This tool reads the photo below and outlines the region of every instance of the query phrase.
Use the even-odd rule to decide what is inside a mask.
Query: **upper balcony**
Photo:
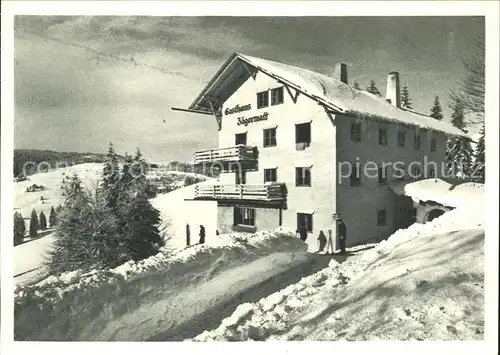
[[[194,164],[207,163],[211,163],[244,162],[256,162],[258,158],[257,155],[257,151],[256,147],[243,145],[237,145],[237,146],[222,148],[201,151],[195,152],[194,157]]]
[[[223,200],[252,201],[275,203],[281,203],[285,201],[287,193],[286,190],[286,185],[283,183],[273,183],[269,184],[261,184],[249,185],[245,184],[235,185],[196,185],[195,190],[194,199],[203,200],[215,200],[219,201]]]

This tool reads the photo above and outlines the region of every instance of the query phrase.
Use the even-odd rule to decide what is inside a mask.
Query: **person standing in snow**
[[[301,240],[305,242],[307,238],[307,228],[306,230],[305,226],[301,225],[297,231],[298,234],[299,232],[300,238]]]
[[[342,255],[343,254],[345,253],[345,249],[347,232],[347,228],[342,218],[339,218],[337,221],[337,232],[339,236],[339,244]]]
[[[325,246],[327,242],[327,240],[326,236],[323,231],[320,231],[318,239],[319,241],[319,248],[318,253],[319,253],[323,251]]]
[[[189,246],[190,246],[190,228],[189,224],[186,224],[186,245]]]
[[[200,225],[200,230],[199,235],[200,239],[199,240],[199,244],[204,244],[205,242],[205,227],[202,225]]]

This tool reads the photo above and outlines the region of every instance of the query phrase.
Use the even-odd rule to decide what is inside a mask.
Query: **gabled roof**
[[[437,131],[450,135],[456,135],[468,137],[465,133],[447,122],[440,121],[428,116],[403,108],[398,108],[380,97],[364,91],[356,89],[334,78],[306,69],[277,62],[250,56],[234,52],[191,105],[189,109],[199,111],[212,112],[211,99],[223,102],[243,83],[252,75],[252,71],[258,70],[295,89],[335,112],[344,113],[351,116],[384,121],[394,121],[404,124]]]

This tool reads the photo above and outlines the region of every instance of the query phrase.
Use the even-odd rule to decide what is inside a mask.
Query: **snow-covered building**
[[[216,185],[197,185],[194,200],[216,200],[218,204],[218,228],[221,233],[237,230],[252,231],[274,228],[280,226],[295,229],[304,224],[313,240],[321,230],[336,240],[335,219],[340,214],[348,227],[347,245],[351,245],[387,237],[395,230],[413,223],[414,211],[411,199],[402,199],[388,187],[388,181],[408,175],[438,177],[445,158],[446,136],[466,134],[449,124],[400,107],[399,73],[393,72],[388,75],[386,99],[348,86],[346,65],[342,63],[335,66],[332,76],[323,75],[309,70],[272,61],[234,53],[223,65],[194,101],[188,109],[175,109],[215,116],[218,127],[218,148],[195,152],[194,162],[216,164],[222,170]]]

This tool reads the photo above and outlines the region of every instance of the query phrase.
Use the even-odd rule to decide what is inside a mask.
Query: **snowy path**
[[[354,260],[358,258],[360,254],[356,253],[350,255],[346,256],[333,256],[314,254],[310,254],[309,259],[298,265],[280,274],[255,285],[248,289],[243,290],[223,303],[208,309],[204,312],[190,319],[184,323],[153,336],[146,340],[153,341],[180,341],[193,338],[206,330],[212,330],[218,327],[223,319],[230,316],[240,304],[248,302],[257,302],[261,299],[266,297],[285,288],[290,285],[298,282],[303,278],[315,273],[327,267],[332,258],[341,263],[347,259]],[[220,280],[227,280],[227,274],[222,274]]]

